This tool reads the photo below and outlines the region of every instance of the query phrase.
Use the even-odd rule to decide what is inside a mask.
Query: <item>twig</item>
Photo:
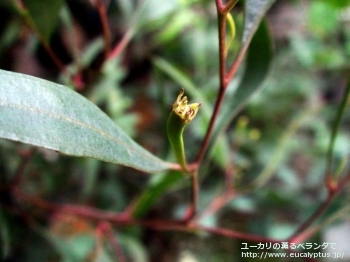
[[[26,195],[21,191],[17,188],[11,192],[19,199],[22,199],[27,202],[31,204],[47,210],[58,212],[64,212],[85,217],[96,220],[103,220],[112,221],[116,223],[123,223],[129,219],[125,217],[123,213],[120,213],[104,211],[94,208],[86,206],[81,205],[59,204],[49,202],[42,199],[38,197]]]
[[[140,17],[143,10],[144,5],[147,0],[142,0],[138,1],[137,6],[134,10],[135,11],[132,16],[128,19],[128,29],[124,34],[122,38],[112,50],[108,55],[108,59],[112,59],[120,55],[120,54],[126,47],[130,41],[133,37],[136,31],[141,30],[140,25],[140,21],[139,17]]]
[[[189,223],[182,220],[178,221],[160,220],[136,220],[124,217],[123,214],[107,211],[105,211],[85,206],[62,204],[56,204],[48,202],[40,198],[26,195],[18,189],[17,189],[12,192],[18,199],[23,199],[24,201],[41,208],[52,211],[69,213],[98,221],[105,221],[112,223],[116,226],[138,225],[155,229],[160,230],[172,231],[173,230],[189,232],[198,231],[202,231],[231,238],[237,238],[243,240],[257,242],[269,242],[276,243],[280,241],[265,237],[253,235],[222,228],[216,228],[203,226],[193,222]]]
[[[325,178],[327,186],[332,187],[335,182],[335,178],[333,176],[333,165],[334,149],[335,141],[339,131],[341,123],[342,117],[343,119],[344,114],[350,94],[350,76],[349,78],[342,101],[337,110],[335,122],[332,129],[332,132],[328,148],[327,157],[327,169]]]
[[[239,0],[232,0],[228,1],[223,7],[222,10],[223,13],[227,13],[230,12],[235,5],[238,1]]]
[[[30,150],[22,153],[22,159],[20,162],[19,166],[18,166],[11,184],[11,188],[14,189],[18,187],[21,182],[24,172],[31,159],[35,153],[36,152],[36,148],[32,147]]]
[[[103,221],[105,222],[100,223],[99,226],[99,227],[108,239],[113,249],[113,250],[117,257],[119,262],[127,262],[127,259],[123,251],[112,230],[110,223]]]
[[[279,243],[282,241],[278,240],[260,236],[242,233],[227,229],[221,228],[214,228],[205,226],[197,225],[194,227],[198,230],[200,230],[214,234],[224,236],[230,238],[235,238],[247,241],[258,242],[262,242],[266,243],[267,242],[275,243]]]
[[[218,11],[218,13],[221,13],[224,7],[224,3],[223,5],[222,0],[215,0]]]
[[[217,13],[218,19],[218,27],[219,49],[219,73],[220,83],[218,95],[216,101],[214,108],[206,133],[194,164],[190,165],[196,169],[197,171],[202,162],[209,145],[210,140],[212,135],[217,118],[224,100],[225,94],[230,78],[227,78],[226,71],[226,22],[227,14],[233,7],[238,0],[233,0],[229,1],[226,5],[223,5],[222,0],[216,0]],[[214,210],[219,208],[226,203],[227,199],[230,199],[230,196],[225,193],[223,197],[218,199],[218,202],[211,203],[215,206],[210,206],[210,209]],[[195,185],[193,185],[193,190],[192,195],[196,194],[196,197],[193,197],[193,202],[198,196],[198,179],[196,180],[197,186],[195,191]],[[238,62],[242,62],[238,59],[237,66],[238,68]],[[231,72],[233,78],[233,75],[237,70],[235,72]],[[197,203],[193,203],[192,206],[193,206]],[[219,207],[217,205],[219,202]]]
[[[194,166],[198,169],[204,157],[206,152],[209,145],[210,139],[212,135],[216,119],[217,119],[218,115],[224,99],[225,93],[225,89],[220,89],[219,92],[215,105],[213,113],[210,120],[209,125],[204,138],[201,145],[200,150],[194,164],[190,164]]]
[[[245,45],[240,52],[237,59],[235,60],[234,67],[233,65],[227,75],[226,70],[226,19],[228,11],[232,8],[237,1],[230,1],[224,6],[221,0],[216,0],[218,19],[219,48],[219,69],[220,85],[218,94],[212,115],[204,138],[195,162],[193,165],[198,169],[203,159],[209,145],[210,139],[211,138],[215,123],[222,105],[227,87],[230,81],[238,70],[238,68],[242,61],[245,53],[249,45]]]
[[[108,59],[112,59],[120,55],[121,52],[125,49],[127,45],[130,41],[132,38],[134,34],[134,29],[132,28],[130,28],[124,35],[122,39],[119,42],[112,50],[108,55]]]
[[[340,191],[338,190],[334,190],[336,191],[329,190],[328,193],[328,195],[326,199],[314,212],[306,221],[299,226],[293,234],[293,235],[288,238],[288,241],[293,242],[293,239],[295,239],[312,225],[327,209],[331,203],[336,194]]]
[[[65,65],[56,54],[51,47],[46,41],[41,40],[42,43],[44,48],[52,60],[53,62],[59,70],[60,72],[64,73],[66,71],[66,67]],[[39,38],[40,39],[41,39],[40,35]]]
[[[109,55],[111,48],[112,43],[111,38],[111,34],[109,25],[108,20],[107,14],[106,5],[103,0],[95,0],[96,7],[99,14],[101,20],[102,28],[105,44],[105,58],[107,59]]]
[[[230,201],[232,200],[232,198],[236,195],[232,192],[225,191],[222,195],[217,196],[209,205],[209,206],[196,217],[196,220],[199,220],[204,217],[214,214],[224,206]]]
[[[235,177],[235,167],[233,161],[234,160],[230,160],[227,167],[226,166],[225,175],[225,186],[227,194],[234,194],[234,190],[233,185]],[[233,157],[230,158],[233,159]]]
[[[224,192],[220,195],[214,198],[204,211],[201,212],[196,218],[196,220],[199,220],[204,217],[209,215],[214,214],[223,207],[236,196],[236,194],[232,186],[233,178],[233,172],[234,170],[233,163],[229,163],[229,165],[226,170],[225,175],[225,188]]]
[[[198,173],[199,172],[195,171],[190,174],[191,176],[192,181],[191,186],[192,184],[191,191],[191,200],[189,208],[184,217],[184,221],[190,221],[195,217],[197,213],[198,201],[198,194],[199,190],[198,177]]]
[[[228,84],[235,75],[236,74],[238,70],[240,65],[241,65],[245,55],[248,49],[249,45],[250,44],[244,44],[244,45],[238,54],[235,60],[229,69],[229,70],[225,78],[225,82]]]
[[[29,12],[23,4],[22,2],[18,1],[13,1],[14,5],[14,6],[22,17],[27,25],[31,30],[36,35],[53,62],[56,66],[61,72],[65,72],[66,68],[64,64],[55,53],[48,42],[43,38],[38,29]]]
[[[338,190],[342,190],[346,184],[350,182],[350,173],[349,173],[341,179],[340,180],[338,184]]]
[[[348,83],[344,94],[343,99],[338,109],[335,124],[334,124],[328,149],[327,159],[327,163],[325,179],[325,185],[328,190],[328,195],[326,199],[304,223],[300,225],[300,226],[290,238],[291,239],[297,238],[299,234],[301,234],[315,222],[327,209],[336,195],[340,192],[346,183],[350,181],[350,174],[349,174],[339,181],[335,181],[333,174],[332,166],[333,158],[333,150],[336,136],[337,136],[340,126],[341,120],[344,114],[348,98],[350,94],[350,83]]]
[[[220,90],[225,89],[226,89],[227,85],[225,81],[226,73],[226,15],[221,13],[218,6],[217,6],[218,10],[218,23],[219,43],[219,62]]]

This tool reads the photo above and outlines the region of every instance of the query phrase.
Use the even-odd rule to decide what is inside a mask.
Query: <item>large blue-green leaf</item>
[[[90,157],[109,162],[123,165],[147,172],[157,172],[171,168],[172,164],[163,161],[150,153],[136,143],[127,135],[95,105],[77,93],[64,86],[27,75],[0,70],[0,138],[8,139],[55,150],[68,155]]]

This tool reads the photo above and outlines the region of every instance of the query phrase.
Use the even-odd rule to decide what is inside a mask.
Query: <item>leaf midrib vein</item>
[[[65,121],[73,123],[77,125],[79,125],[96,132],[116,142],[121,144],[131,151],[132,152],[134,152],[139,155],[150,160],[151,161],[157,161],[161,163],[163,162],[159,160],[155,157],[153,159],[149,156],[141,153],[134,149],[129,147],[129,145],[124,143],[123,141],[107,133],[102,130],[90,125],[72,118],[62,115],[32,107],[22,105],[13,103],[6,101],[0,101],[0,106],[5,106],[27,110],[29,110],[40,113]]]

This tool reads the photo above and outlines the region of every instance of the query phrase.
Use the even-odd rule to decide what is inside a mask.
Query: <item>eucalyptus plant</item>
[[[166,107],[169,111],[161,112],[168,117],[163,122],[172,154],[158,155],[138,143],[90,99],[84,96],[84,84],[81,80],[83,68],[88,66],[88,56],[78,60],[67,66],[51,47],[50,40],[60,15],[55,11],[50,24],[44,24],[35,0],[29,1],[13,1],[9,4],[11,9],[36,36],[60,73],[60,79],[65,85],[20,73],[0,70],[0,138],[27,144],[33,148],[45,148],[71,157],[88,158],[134,169],[152,176],[142,193],[122,212],[107,211],[85,205],[54,203],[21,190],[21,180],[25,173],[25,169],[35,154],[35,149],[23,157],[8,192],[15,201],[53,212],[70,214],[95,221],[97,233],[96,247],[102,247],[101,234],[108,240],[118,261],[128,261],[116,238],[114,227],[124,227],[136,225],[157,230],[165,230],[208,233],[245,241],[261,243],[302,242],[311,237],[319,228],[315,223],[350,180],[350,174],[342,175],[334,159],[334,148],[348,100],[350,85],[347,85],[337,112],[328,147],[324,184],[328,194],[320,206],[285,239],[276,239],[269,236],[261,236],[217,226],[209,226],[203,223],[203,219],[218,211],[237,196],[262,187],[269,179],[273,165],[267,165],[267,171],[250,184],[241,186],[239,192],[233,174],[235,169],[229,159],[231,152],[224,134],[233,124],[238,114],[262,85],[269,72],[273,54],[271,37],[264,17],[274,1],[266,0],[245,0],[243,15],[235,10],[238,0],[215,0],[218,40],[218,80],[214,99],[203,92],[192,79],[181,73],[180,69],[160,55],[151,57],[152,66],[173,81],[176,88],[172,93],[159,87],[165,98],[178,93]],[[101,26],[101,35],[86,53],[102,51],[103,61],[99,71],[110,70],[139,31],[153,30],[150,21],[157,20],[157,12],[145,12],[154,7],[159,13],[168,11],[152,1],[141,1],[137,7],[126,1],[117,1],[125,15],[130,18],[128,29],[114,46],[112,30],[105,1],[96,0],[91,2],[98,13]],[[179,219],[169,221],[165,219],[144,219],[144,215],[162,195],[180,182],[189,180],[191,196],[187,206]],[[215,150],[228,152],[224,159],[220,159],[226,173],[224,192],[214,197],[206,208],[199,208],[200,180],[202,169],[207,166],[208,160],[215,158]],[[201,134],[198,148],[189,148],[185,128],[197,121],[204,123],[205,129]],[[53,1],[57,8],[62,10],[61,18],[67,26],[72,22],[64,1]],[[182,30],[185,15],[174,17],[173,31]],[[170,30],[158,36],[158,44],[173,37]],[[53,236],[50,240],[59,249],[66,250]],[[106,256],[96,248],[96,259]],[[189,104],[188,95],[198,102]],[[287,252],[304,252],[287,248]],[[106,257],[104,261],[114,261]],[[234,84],[235,90],[230,89]]]

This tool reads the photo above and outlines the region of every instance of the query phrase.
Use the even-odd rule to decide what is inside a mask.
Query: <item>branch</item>
[[[85,206],[64,204],[57,204],[51,203],[37,197],[29,196],[17,189],[11,192],[19,199],[23,199],[24,201],[41,208],[52,211],[68,213],[80,216],[100,222],[105,221],[112,223],[116,226],[125,226],[138,225],[151,228],[157,230],[193,232],[196,231],[204,231],[209,233],[231,238],[235,238],[248,241],[257,242],[265,242],[278,243],[280,241],[260,236],[253,235],[235,231],[229,229],[208,227],[195,223],[188,223],[182,220],[178,221],[168,220],[135,220],[124,216],[124,213],[119,213],[101,210]]]
[[[127,45],[130,41],[132,38],[134,34],[134,29],[132,28],[125,33],[123,37],[120,41],[113,49],[108,55],[108,59],[112,59],[120,55],[121,52],[125,49]]]
[[[37,148],[33,147],[30,150],[22,153],[22,160],[21,160],[19,165],[18,166],[13,179],[11,183],[11,188],[14,189],[18,187],[21,182],[24,172],[28,165],[31,159],[35,153]]]
[[[192,182],[191,185],[192,185],[191,190],[191,200],[190,205],[187,211],[184,216],[183,220],[188,222],[192,220],[196,215],[197,214],[198,200],[199,187],[198,180],[198,173],[199,172],[195,171],[191,173],[190,174]]]
[[[99,14],[101,20],[102,28],[105,44],[105,58],[107,59],[110,52],[112,43],[111,38],[111,34],[109,25],[108,20],[107,14],[106,5],[103,1],[104,0],[95,0],[95,4]]]
[[[339,188],[336,188],[338,189],[334,191],[330,190],[328,191],[328,195],[326,199],[314,212],[305,222],[301,224],[293,234],[293,235],[288,238],[288,242],[293,242],[293,240],[298,238],[301,235],[318,219],[327,209],[332,202],[332,201],[337,193],[339,192]]]
[[[102,221],[104,220],[116,223],[124,223],[129,219],[123,214],[125,213],[120,213],[105,211],[90,207],[81,205],[59,204],[49,202],[42,199],[38,197],[32,196],[27,195],[18,189],[14,189],[12,192],[17,199],[21,199],[31,204],[44,209],[56,212],[68,213],[85,217],[91,219]]]
[[[225,5],[222,3],[222,0],[215,0],[218,11],[219,12],[221,13]]]
[[[224,99],[225,93],[229,82],[233,77],[242,61],[246,50],[248,47],[244,47],[236,60],[234,64],[234,69],[231,69],[227,75],[226,70],[226,20],[228,12],[224,10],[224,6],[221,1],[220,0],[216,0],[218,23],[219,45],[219,71],[220,85],[218,94],[212,115],[204,138],[200,149],[195,162],[193,165],[198,169],[202,161],[207,150],[214,127],[217,118]],[[232,8],[237,1],[233,0],[228,2],[225,6]]]
[[[117,257],[119,262],[127,262],[127,259],[124,253],[122,248],[117,240],[115,235],[111,227],[110,223],[106,222],[102,222],[98,227],[105,235],[108,239],[116,256]]]
[[[230,202],[235,195],[233,192],[224,192],[223,194],[215,198],[209,205],[196,219],[199,220],[204,217],[209,215],[214,214],[227,204],[229,202]]]
[[[53,62],[56,66],[61,72],[65,72],[66,68],[64,64],[55,53],[52,49],[49,43],[43,38],[38,29],[30,13],[23,4],[22,2],[18,1],[12,1],[13,5],[16,10],[22,17],[29,28],[38,38],[41,43]]]
[[[340,127],[342,118],[343,118],[344,114],[350,94],[350,78],[349,78],[342,101],[337,110],[335,122],[332,129],[332,132],[328,148],[327,157],[327,167],[326,178],[325,176],[327,186],[332,187],[335,182],[334,180],[333,173],[333,163],[334,151],[335,141],[339,132]]]
[[[225,4],[222,9],[223,14],[224,13],[226,13],[230,12],[235,5],[239,0],[231,0]]]
[[[248,49],[249,45],[250,44],[245,44],[240,51],[237,56],[237,57],[229,69],[229,70],[225,78],[225,82],[229,83],[235,75],[236,74],[238,70],[240,65],[241,65],[245,55]]]
[[[224,99],[225,91],[226,90],[220,90],[216,101],[213,113],[211,117],[209,125],[204,139],[203,139],[201,147],[197,157],[194,164],[196,167],[198,169],[205,155],[207,149],[209,145],[210,139],[212,135],[214,127],[215,122],[217,118]]]

